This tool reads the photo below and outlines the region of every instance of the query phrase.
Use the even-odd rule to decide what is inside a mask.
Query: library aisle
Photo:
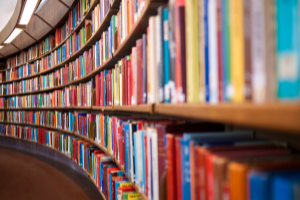
[[[48,200],[67,200],[69,199],[76,200],[87,199],[85,200],[102,199],[96,187],[87,178],[71,169],[45,158],[33,156],[32,155],[1,147],[0,150],[0,199],[7,199],[12,200],[16,199],[20,200],[24,199],[37,200],[39,199]]]

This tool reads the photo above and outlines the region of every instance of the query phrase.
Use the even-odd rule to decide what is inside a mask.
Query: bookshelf
[[[92,99],[91,106],[46,107],[30,108],[0,108],[1,111],[48,111],[85,111],[95,114],[127,114],[129,117],[138,114],[146,119],[153,117],[160,117],[165,119],[176,118],[190,120],[205,121],[244,127],[254,129],[285,133],[290,134],[299,135],[300,131],[300,103],[297,101],[293,102],[267,101],[263,103],[258,103],[245,101],[240,103],[232,102],[204,103],[178,103],[174,104],[162,103],[152,103],[136,105],[120,105],[104,106],[96,106]],[[66,87],[86,82],[92,79],[101,72],[108,69],[112,69],[123,58],[127,56],[131,53],[133,47],[137,46],[136,41],[141,38],[146,31],[149,24],[149,18],[158,14],[157,8],[166,4],[159,1],[147,0],[142,11],[136,21],[133,25],[131,30],[123,41],[111,55],[99,66],[95,66],[95,68],[84,76],[66,83],[54,87],[22,93],[17,93],[5,95],[0,95],[0,97],[9,97],[36,94],[40,94],[57,90],[62,90]],[[92,47],[101,37],[103,32],[108,30],[112,16],[119,12],[120,0],[114,0],[111,4],[100,25],[93,35],[86,41],[84,45],[62,62],[48,69],[30,76],[20,78],[0,83],[0,86],[6,84],[41,76],[46,75],[77,59]],[[43,128],[78,137],[96,146],[112,159],[117,166],[122,170],[135,189],[140,195],[143,200],[149,200],[146,196],[126,173],[125,167],[121,165],[117,158],[110,154],[107,149],[96,141],[87,137],[71,131],[49,126],[11,122],[4,122],[0,124],[6,124],[22,126],[30,126],[38,128]],[[37,58],[28,61],[27,64],[43,58],[56,50],[63,45],[71,35],[84,27],[85,19],[90,19],[93,10],[99,2],[99,0],[95,0],[81,21],[59,45]],[[6,69],[1,71],[12,70]],[[96,187],[96,183],[92,180]],[[103,197],[105,196],[100,192]],[[19,65],[13,68],[21,66]],[[92,93],[91,97],[94,97]]]
[[[300,118],[300,107],[299,103],[285,103],[261,104],[254,104],[250,103],[246,104],[227,104],[222,104],[217,105],[201,104],[150,104],[131,106],[121,106],[103,107],[99,106],[83,107],[74,106],[66,107],[59,107],[51,108],[53,107],[31,108],[0,108],[0,110],[42,110],[81,110],[106,112],[115,113],[141,113],[155,115],[160,115],[198,120],[204,120],[248,127],[272,131],[293,133],[298,134],[300,130],[299,122]]]
[[[123,166],[119,163],[117,159],[108,152],[106,148],[105,148],[95,141],[87,137],[73,132],[47,126],[35,126],[34,124],[14,123],[9,123],[12,124],[23,126],[31,126],[45,128],[51,130],[56,131],[73,136],[75,136],[79,137],[84,140],[90,142],[91,144],[96,146],[104,152],[105,152],[106,155],[111,157],[112,159],[124,173],[125,175],[126,173],[126,171],[125,171]],[[24,141],[28,141],[33,143],[37,143],[38,145],[42,145],[38,143],[33,141],[20,138],[18,138],[0,134],[0,137],[8,137],[16,139],[19,139]],[[144,200],[148,200],[147,196],[140,192],[139,191],[139,189],[137,185],[133,184],[133,185],[136,190],[136,191],[140,193],[142,199]],[[80,166],[80,167],[87,175],[95,185],[95,187],[97,187],[98,188],[95,182],[91,176],[92,175],[88,174],[86,170]],[[67,158],[72,159],[71,157],[53,148],[46,145],[43,145],[43,146],[47,147],[53,150],[57,151],[63,155],[65,155]],[[104,200],[106,199],[105,197],[99,189],[99,191]],[[131,181],[133,183],[130,178],[126,175],[127,179]],[[4,122],[0,122],[0,124],[2,123]]]
[[[71,159],[73,161],[70,155],[68,155],[60,151],[59,151],[56,149],[46,145],[37,143],[37,142],[21,138],[17,138],[4,135],[0,135],[0,137],[4,137],[16,139],[21,141],[33,143],[37,145],[40,145],[47,148],[52,149],[50,150],[55,151],[59,153],[65,157],[67,159]],[[98,190],[98,191],[102,197],[104,199],[102,200],[106,200],[105,196],[103,194],[98,188],[93,178],[85,169],[78,165],[81,169],[81,170],[85,172],[86,175],[95,186]],[[76,164],[75,161],[74,163]]]

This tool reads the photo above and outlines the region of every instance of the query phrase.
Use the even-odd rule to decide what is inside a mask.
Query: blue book
[[[116,181],[115,184],[115,191],[117,192],[119,187],[120,187],[120,184],[123,183],[129,183],[129,181],[127,180],[124,180],[120,181]],[[117,196],[118,196],[116,192],[115,198],[116,196],[116,199],[114,200],[118,200]]]
[[[83,167],[83,143],[80,143],[80,166]]]
[[[228,1],[230,0],[222,0],[221,12],[222,12],[222,37],[222,61],[223,71],[222,69],[223,75],[223,99],[224,101],[228,101],[229,99],[226,92],[228,87],[230,83],[230,73],[229,75],[230,69],[230,52],[228,51],[230,48],[230,41],[229,39],[230,35],[229,30],[230,32],[229,23],[229,3]]]
[[[276,14],[277,40],[277,47],[276,51],[277,57],[277,95],[279,99],[286,100],[298,100],[300,96],[300,62],[299,55],[300,51],[299,42],[299,4],[298,0],[276,0],[277,16]]]
[[[205,96],[206,102],[208,102],[210,101],[209,92],[209,56],[209,30],[208,26],[209,28],[208,22],[209,24],[208,17],[208,1],[210,0],[204,0],[204,44],[205,62]]]
[[[145,189],[146,181],[146,172],[145,174],[146,170],[145,155],[145,141],[144,137],[146,133],[146,131],[141,131],[140,137],[141,135],[141,139],[142,145],[141,143],[142,151],[141,149],[142,153],[142,185],[141,183],[142,192],[145,193],[146,189],[145,191],[146,187]]]
[[[182,199],[188,200],[192,198],[190,193],[191,189],[191,185],[190,160],[190,142],[193,141],[195,146],[196,145],[200,145],[204,143],[217,143],[224,142],[235,141],[239,139],[245,139],[249,138],[250,139],[254,137],[254,133],[250,131],[239,131],[234,132],[219,132],[197,133],[184,133],[184,134],[180,142],[181,144],[181,156],[182,162],[181,160],[182,166]]]
[[[89,172],[89,149],[87,146],[86,151],[86,156],[87,160],[86,158],[87,164],[87,166],[86,164],[87,168],[87,172]]]
[[[104,70],[104,106],[108,106],[106,105],[107,101],[106,103],[107,95],[108,90],[107,92],[106,90],[106,80],[105,82],[106,78],[107,74],[108,74],[108,70]]]
[[[294,185],[299,184],[300,184],[300,174],[298,173],[294,173],[296,174],[283,175],[279,175],[275,176],[273,182],[272,181],[271,191],[273,198],[271,199],[276,200],[294,200]]]
[[[129,159],[130,152],[129,141],[129,123],[125,123],[124,126],[124,139],[126,147],[125,150],[125,154],[126,170],[126,175],[129,175],[129,162],[130,164]]]
[[[100,176],[99,184],[100,183],[102,183],[103,175],[102,177],[103,172],[102,174],[103,170],[103,166],[104,164],[102,163],[107,162],[113,161],[112,160],[112,158],[110,157],[102,157],[99,161],[98,165],[99,163],[99,172],[98,172]]]
[[[163,57],[164,65],[164,89],[165,87],[164,94],[164,99],[165,103],[170,103],[171,96],[171,92],[169,87],[170,75],[170,64],[169,45],[169,39],[168,37],[164,37],[163,40],[164,40],[163,45],[163,51],[164,59]],[[169,20],[168,15],[169,17],[169,12],[168,8],[164,8],[163,11],[163,24],[168,23]],[[164,31],[163,29],[164,35],[169,32],[168,29],[169,29],[168,26],[164,26]]]

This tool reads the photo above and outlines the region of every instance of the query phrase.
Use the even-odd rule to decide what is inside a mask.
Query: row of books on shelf
[[[207,102],[214,103],[225,101],[242,102],[246,101],[263,102],[277,100],[299,100],[300,95],[299,82],[300,77],[299,52],[299,0],[287,0],[269,1],[265,0],[259,1],[228,0],[222,1],[169,1],[168,6],[160,8],[158,17],[150,18],[149,25],[150,33],[153,32],[152,41],[156,41],[150,49],[151,58],[161,62],[157,69],[162,69],[163,74],[167,73],[172,76],[164,78],[164,86],[168,85],[168,81],[176,89],[171,89],[171,102],[179,102],[184,99],[188,102]],[[151,50],[154,45],[155,49],[151,56]],[[168,27],[162,25],[168,22]],[[160,90],[165,88],[160,85]]]
[[[32,64],[27,64],[1,73],[1,81],[9,81],[30,76],[51,68],[61,63],[71,56],[74,53],[79,50],[92,35],[92,27],[91,20],[85,20],[85,26],[77,33],[79,34],[74,33],[65,43],[50,54],[36,61]],[[112,55],[113,47],[112,49],[113,42],[110,40],[113,40],[113,35],[116,29],[115,22],[116,16],[112,17],[111,25],[115,26],[102,34],[103,41],[102,39],[94,45],[92,49],[83,53],[80,57],[75,60],[80,60],[80,66],[90,65],[94,65],[93,60],[97,61],[94,55],[101,53],[98,57],[97,63],[97,67],[100,66],[100,61],[105,60]],[[95,52],[93,55],[91,51]],[[87,55],[90,58],[86,58]],[[68,63],[72,65],[72,62]],[[110,46],[108,47],[108,43]],[[99,6],[96,7],[99,8]]]
[[[44,54],[52,50],[55,46],[55,36],[53,35],[49,35],[51,36],[48,36],[42,41],[38,44],[36,44],[28,49],[28,61],[35,59],[42,56]]]
[[[85,153],[82,158],[78,158],[79,162],[87,154],[90,144],[87,139],[93,139],[98,145],[105,149],[109,159],[114,158],[123,169],[126,176],[134,183],[136,187],[150,199],[216,199],[220,200],[226,198],[237,200],[244,199],[287,199],[294,200],[299,193],[300,175],[299,169],[300,165],[298,154],[293,153],[286,143],[256,138],[252,131],[225,131],[223,125],[204,123],[186,123],[182,121],[162,121],[148,120],[124,115],[120,116],[116,115],[92,114],[78,114],[78,132],[74,133],[81,135],[85,140],[80,141],[80,146]],[[82,167],[91,165],[83,160]],[[108,194],[113,193],[112,188],[108,188]],[[97,177],[97,174],[92,176]]]
[[[172,5],[170,2],[169,7],[160,7],[158,16],[150,17],[147,33],[142,38],[137,40],[136,47],[132,48],[130,65],[121,72],[126,76],[124,94],[132,98],[132,104],[158,103],[205,102],[216,103],[222,101],[242,102],[246,100],[252,100],[256,102],[263,102],[276,99],[283,100],[299,99],[299,66],[293,62],[281,63],[279,58],[285,60],[284,52],[295,52],[292,47],[280,49],[278,41],[275,46],[275,40],[288,42],[298,35],[288,31],[291,37],[283,37],[280,33],[282,24],[279,19],[285,11],[291,11],[298,2],[290,3],[280,7],[280,3],[271,3],[261,2],[258,7],[255,2],[245,3],[245,9],[252,6],[256,8],[258,12],[264,12],[265,8],[267,16],[262,15],[252,19],[251,30],[255,36],[248,42],[249,36],[243,28],[244,20],[236,21],[232,24],[228,24],[228,18],[234,18],[248,20],[254,13],[255,9],[248,12],[244,11],[242,2],[236,6],[231,6],[231,1],[227,1],[223,4],[219,3],[213,4],[211,10],[207,9],[208,5],[199,2],[196,10],[203,9],[201,16],[207,16],[199,18],[201,26],[197,23],[198,18],[192,18],[188,21],[195,25],[193,31],[189,31],[190,23],[185,24],[184,18],[189,19],[191,12],[185,12],[190,10],[190,3]],[[102,34],[100,41],[93,47],[95,66],[100,66],[114,51],[130,31],[133,24],[123,19],[135,19],[131,16],[123,18],[126,13],[125,8],[129,8],[121,2],[119,14],[113,17],[110,28]],[[240,27],[237,41],[229,38],[233,35],[232,31],[235,26]],[[263,21],[272,24],[278,28],[271,31],[269,25],[254,26],[255,24]],[[290,23],[288,30],[298,30],[295,23]],[[260,57],[255,49],[266,49],[261,51],[264,56]],[[270,8],[276,8],[278,12],[271,14]],[[264,30],[268,34],[257,36],[259,32]],[[296,20],[290,12],[289,18],[292,22]],[[138,95],[143,95],[143,101],[138,102]],[[180,31],[175,32],[174,26],[181,27]],[[294,55],[290,59],[297,60],[299,56]],[[197,36],[196,40],[192,42],[189,39]],[[54,59],[55,64],[63,61]],[[274,43],[273,48],[270,47],[269,43]],[[225,29],[218,29],[220,24]],[[276,57],[278,61],[269,63],[272,59],[276,61]],[[130,106],[130,102],[122,104]],[[171,27],[165,26],[161,24],[168,24]],[[198,34],[204,36],[199,39]],[[240,53],[236,57],[234,52]],[[179,10],[174,13],[172,9]],[[235,9],[239,14],[237,18]],[[177,13],[181,18],[176,18]],[[253,56],[248,56],[252,51]],[[226,5],[230,5],[226,11]],[[213,23],[208,23],[211,19]],[[116,33],[119,37],[114,37]],[[207,19],[211,14],[211,18]],[[221,20],[219,24],[217,20]]]
[[[127,179],[123,171],[114,163],[112,158],[108,156],[101,150],[97,146],[93,145],[88,142],[77,137],[59,133],[41,128],[35,128],[0,124],[1,135],[7,135],[12,137],[21,138],[25,140],[33,141],[52,148],[68,156],[88,173],[96,184],[98,188],[107,199],[116,200],[126,200],[124,199],[138,200],[142,198],[135,190],[132,183]]]
[[[99,43],[95,49],[99,55],[97,65],[98,66],[110,56],[119,45],[126,37],[131,30],[138,16],[142,9],[145,4],[145,0],[138,2],[135,1],[131,2],[124,1],[124,3],[120,7],[120,11],[117,16],[113,16],[111,20],[109,29],[103,33],[101,39]],[[51,53],[50,62],[48,59],[46,70],[62,62],[67,58],[74,53],[84,45],[86,41],[88,41],[92,34],[94,34],[99,27],[109,9],[109,4],[113,2],[106,0],[99,3],[92,12],[92,20],[85,20],[85,24],[79,32],[72,35],[68,39],[62,46]],[[9,58],[7,61],[7,68],[13,68],[12,63],[16,63]],[[32,46],[30,49],[30,56],[34,52],[38,52],[35,46],[34,51]],[[55,41],[59,41],[59,34],[55,34]],[[54,41],[53,39],[47,39],[46,37],[45,41]],[[25,63],[29,61],[27,60],[21,63]],[[35,58],[39,57],[36,54]],[[47,44],[50,42],[44,42]],[[7,79],[8,80],[14,80],[12,79]],[[52,38],[52,36],[47,37]],[[117,34],[117,37],[114,36]],[[21,64],[20,62],[17,63]],[[96,55],[95,58],[96,61]]]
[[[46,37],[43,41],[30,47],[29,47],[27,51],[22,51],[20,54],[7,59],[7,69],[12,68],[25,63],[31,60],[36,59],[46,53],[50,51],[57,46],[61,44],[61,42],[71,34],[71,31],[75,29],[75,28],[80,22],[83,18],[87,11],[90,7],[93,4],[94,0],[79,0],[78,2],[73,9],[69,12],[69,16],[65,24],[61,27],[56,29],[54,34]],[[108,0],[104,1],[108,3]]]

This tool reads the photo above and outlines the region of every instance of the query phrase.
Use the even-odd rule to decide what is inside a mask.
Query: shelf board
[[[100,106],[92,106],[92,110],[106,112],[104,111],[109,111],[113,112],[113,107],[107,107],[109,106],[104,107]]]
[[[156,104],[154,107],[154,113],[172,116],[194,119],[218,122],[231,124],[254,128],[270,130],[296,133],[300,133],[300,103],[268,103],[264,104],[242,103],[241,104],[235,103],[221,103],[216,105],[204,104]]]
[[[113,109],[114,111],[131,112],[136,112],[149,113],[149,114],[153,113],[154,104],[145,104],[143,105],[126,106],[114,106]]]

